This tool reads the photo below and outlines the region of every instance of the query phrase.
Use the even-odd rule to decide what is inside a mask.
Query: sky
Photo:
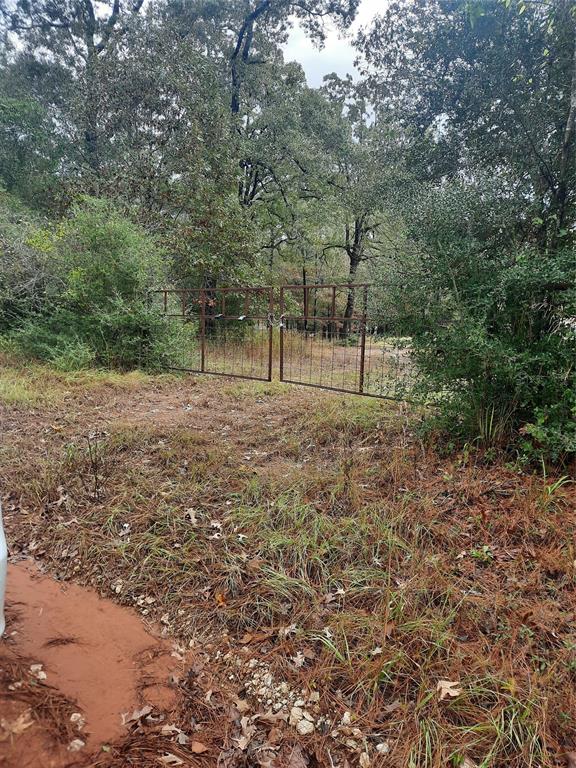
[[[324,48],[320,50],[313,45],[299,26],[295,26],[284,49],[286,61],[296,60],[303,66],[309,86],[316,87],[321,85],[323,76],[328,73],[335,72],[341,76],[349,72],[354,73],[353,61],[356,55],[350,40],[343,39],[333,27],[327,25],[328,33]],[[361,26],[368,24],[378,11],[385,6],[387,0],[361,0],[356,20],[351,29],[352,34]]]

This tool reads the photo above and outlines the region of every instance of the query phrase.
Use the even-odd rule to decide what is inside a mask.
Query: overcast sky
[[[295,60],[301,63],[305,71],[309,85],[315,87],[321,85],[323,76],[328,73],[335,72],[341,76],[354,72],[353,62],[355,57],[355,52],[349,40],[341,38],[336,30],[332,27],[327,27],[329,31],[324,48],[318,51],[299,27],[295,27],[285,48],[285,61]],[[376,13],[385,6],[387,0],[361,0],[357,18],[351,30],[352,34],[360,26],[368,24]]]

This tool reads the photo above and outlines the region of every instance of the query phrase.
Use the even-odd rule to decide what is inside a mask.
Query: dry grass
[[[18,738],[23,732],[27,736],[34,734],[33,725],[39,724],[44,732],[48,734],[54,744],[67,744],[78,734],[70,718],[75,709],[73,703],[69,701],[53,687],[43,682],[41,683],[29,672],[34,660],[15,656],[8,644],[0,652],[0,712],[3,716],[0,722],[0,744],[10,742],[11,738]],[[18,718],[31,725],[26,725],[20,730],[18,726]],[[0,764],[3,759],[0,752]],[[28,734],[28,727],[32,729]]]
[[[153,381],[153,377],[139,371],[123,374],[105,370],[92,369],[73,372],[64,372],[58,371],[48,365],[15,360],[15,358],[0,351],[0,404],[22,407],[53,406],[63,401],[73,393],[109,387],[126,390],[137,389]],[[170,377],[154,377],[156,381],[171,378]]]
[[[26,413],[10,417],[12,449],[4,458],[5,505],[12,549],[39,558],[58,577],[86,582],[161,623],[165,631],[196,650],[204,671],[181,683],[185,703],[179,718],[199,717],[210,737],[211,755],[228,765],[283,764],[299,740],[306,754],[327,767],[365,760],[405,768],[475,765],[485,768],[547,768],[563,764],[563,751],[576,748],[575,522],[574,485],[564,484],[550,492],[553,483],[501,466],[485,465],[479,452],[443,459],[414,436],[414,415],[390,404],[269,385],[188,379],[154,389],[144,413],[141,390],[99,390],[94,383],[67,394],[64,401],[72,416],[55,432],[48,426],[39,452],[36,435],[26,431]],[[268,672],[272,687],[319,693],[316,734],[301,738],[282,720],[280,747],[270,752],[270,725],[257,719],[245,751],[234,740],[244,726],[231,701],[247,700],[251,717],[270,709],[269,699],[252,685],[253,660]],[[456,681],[459,695],[439,701],[438,681]],[[93,765],[132,765],[120,750]],[[128,750],[144,749],[144,742],[132,739]],[[45,411],[45,424],[52,424],[55,412]]]

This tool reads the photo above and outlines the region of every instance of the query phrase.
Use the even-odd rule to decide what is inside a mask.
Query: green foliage
[[[156,243],[131,222],[119,214],[108,201],[87,199],[74,209],[71,217],[55,227],[32,229],[26,235],[27,246],[45,265],[44,280],[22,298],[19,314],[4,315],[5,327],[11,330],[10,339],[22,352],[39,359],[49,361],[62,370],[75,370],[92,364],[123,369],[138,367],[158,368],[167,362],[171,353],[174,335],[172,327],[147,307],[147,290],[160,279],[162,265]]]
[[[0,332],[6,331],[17,324],[31,312],[38,310],[42,301],[46,282],[47,264],[46,237],[36,235],[41,232],[42,220],[28,209],[19,199],[0,188]]]
[[[153,239],[147,236],[135,225],[116,211],[111,203],[103,200],[86,199],[82,205],[75,208],[71,218],[57,227],[53,234],[53,258],[55,282],[54,286],[60,301],[66,306],[79,312],[93,312],[113,306],[117,301],[130,302],[143,298],[146,290],[160,279],[161,265],[158,249]]]
[[[569,429],[574,409],[574,362],[576,358],[576,334],[573,323],[576,312],[576,257],[573,249],[544,252],[533,246],[513,242],[508,232],[504,238],[501,220],[507,215],[490,184],[458,182],[421,191],[420,202],[409,211],[411,235],[422,251],[420,257],[404,263],[406,279],[397,303],[409,309],[408,321],[412,334],[416,361],[423,375],[422,388],[439,396],[445,424],[464,439],[476,438],[485,445],[498,444],[524,424],[526,437],[531,435],[538,449],[562,458],[574,448]]]
[[[560,462],[564,457],[576,455],[576,385],[573,379],[571,388],[566,390],[562,398],[557,402],[535,409],[533,422],[528,423],[524,426],[523,431],[527,438],[521,445],[529,459],[546,453],[553,462]]]
[[[60,151],[59,142],[52,132],[46,111],[35,99],[23,97],[13,98],[2,94],[3,86],[0,73],[0,180],[9,192],[15,193],[31,205],[40,207],[47,204],[49,192],[48,188],[54,176]]]

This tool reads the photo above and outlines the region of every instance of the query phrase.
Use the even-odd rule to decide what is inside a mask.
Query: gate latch
[[[268,313],[267,321],[269,329],[270,328],[276,327],[280,329],[286,328],[285,319],[285,314],[280,315],[279,321],[276,321],[274,313]]]

